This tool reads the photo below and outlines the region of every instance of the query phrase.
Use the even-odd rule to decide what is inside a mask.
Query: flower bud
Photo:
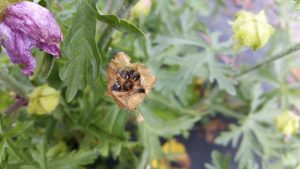
[[[23,73],[28,76],[32,76],[36,67],[36,61],[31,54],[31,48],[36,47],[42,49],[46,52],[53,55],[58,57],[60,54],[60,43],[62,40],[62,33],[60,28],[55,19],[49,10],[33,2],[25,1],[8,6],[4,11],[3,21],[0,25],[0,44],[4,46],[11,60],[15,64],[21,64]]]
[[[149,15],[152,3],[152,0],[139,0],[134,6],[132,9],[132,16],[135,17],[143,16],[147,16]]]
[[[49,114],[56,109],[57,105],[58,106],[60,94],[58,91],[51,87],[49,87],[46,83],[45,85],[37,87],[33,90],[33,91],[29,96],[29,103],[27,109],[30,114],[37,114],[41,115],[45,114]]]
[[[290,111],[284,111],[278,115],[275,120],[275,123],[277,127],[280,132],[287,136],[289,136],[297,132],[299,128],[299,122],[300,118],[297,115]]]
[[[265,11],[262,11],[257,15],[244,11],[240,11],[235,15],[235,19],[233,24],[234,38],[233,36],[234,42],[234,50],[237,51],[243,46],[247,46],[251,48],[252,50],[256,50],[265,46],[271,36],[274,32],[274,31],[273,27],[269,24],[266,16],[264,12]]]

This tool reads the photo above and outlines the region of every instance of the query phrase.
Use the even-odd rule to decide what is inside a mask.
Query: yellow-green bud
[[[40,86],[35,88],[31,94],[29,96],[29,103],[27,109],[29,114],[37,114],[41,115],[45,114],[49,114],[56,109],[57,105],[58,106],[60,94],[58,91],[51,87],[50,87],[46,84],[42,86]]]
[[[149,15],[152,3],[152,0],[139,0],[133,7],[131,13],[132,11],[132,16],[135,17],[143,16],[147,16]]]
[[[297,132],[299,128],[299,122],[300,118],[297,115],[290,111],[283,111],[275,118],[275,122],[276,126],[280,132],[281,132],[285,135],[289,136]]]
[[[237,51],[243,46],[247,46],[251,48],[252,50],[256,50],[266,45],[274,31],[273,27],[269,24],[266,16],[264,11],[259,12],[259,14],[255,15],[251,13],[244,11],[240,11],[235,15],[235,19],[233,24],[234,38],[233,36],[234,42],[234,50]]]

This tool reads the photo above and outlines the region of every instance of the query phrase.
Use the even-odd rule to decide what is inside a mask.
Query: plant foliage
[[[294,24],[299,24],[298,20],[290,20],[291,16],[296,16],[298,1],[293,2],[278,0],[272,9],[278,11],[271,22],[276,30],[266,47],[255,52],[244,49],[239,53],[234,52],[232,38],[228,34],[232,34],[231,26],[227,22],[235,18],[223,14],[231,7],[226,6],[229,2],[221,0],[209,1],[190,0],[174,1],[152,0],[150,12],[147,16],[133,16],[131,10],[137,0],[34,0],[51,11],[61,27],[64,37],[61,47],[62,55],[60,59],[52,59],[50,55],[34,49],[33,54],[37,59],[37,69],[33,77],[28,78],[20,73],[20,68],[10,62],[4,49],[0,55],[0,169],[131,169],[135,168],[142,169],[149,167],[152,160],[166,158],[161,146],[163,141],[178,137],[188,138],[191,130],[195,126],[201,126],[211,119],[221,116],[232,120],[225,131],[221,131],[215,140],[215,144],[232,149],[234,153],[214,150],[211,154],[211,161],[197,168],[216,169],[280,169],[287,168],[300,169],[300,138],[298,133],[287,136],[276,128],[275,118],[281,111],[292,110],[298,117],[300,108],[299,58],[291,56],[272,62],[264,62],[275,54],[294,44],[297,31],[291,29]],[[157,83],[144,102],[133,112],[119,108],[107,94],[107,66],[114,54],[121,51],[129,54],[132,62],[145,64],[157,78]],[[33,88],[46,84],[60,91],[61,96],[59,105],[51,115],[29,115],[25,104],[21,104],[20,98],[26,100]],[[236,75],[257,62],[264,63],[252,72],[238,76]],[[212,22],[226,19],[226,25],[213,26]]]

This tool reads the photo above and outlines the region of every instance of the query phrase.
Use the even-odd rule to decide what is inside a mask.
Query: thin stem
[[[286,56],[288,56],[288,55],[300,50],[300,43],[296,43],[295,45],[289,48],[284,50],[268,59],[254,66],[249,68],[242,71],[238,74],[235,76],[234,77],[234,78],[238,78],[248,73],[256,70],[264,66],[273,62]]]
[[[24,98],[27,98],[27,94],[25,93],[27,93],[23,86],[19,83],[18,82],[18,81],[11,76],[10,76],[6,73],[4,73],[4,72],[0,70],[0,80],[4,82],[8,87],[12,88],[13,91],[18,95]]]
[[[24,106],[25,106],[29,103],[28,102],[27,100],[23,98],[19,98],[17,101],[4,111],[4,114],[7,116],[11,115],[12,113],[17,111]]]

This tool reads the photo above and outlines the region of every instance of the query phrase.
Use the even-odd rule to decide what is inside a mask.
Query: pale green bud
[[[51,87],[49,87],[46,83],[45,85],[38,87],[37,86],[29,96],[29,103],[27,109],[28,113],[33,114],[37,114],[41,115],[45,114],[49,114],[56,109],[57,105],[58,106],[60,94],[58,91]]]
[[[266,45],[274,31],[273,27],[269,24],[266,16],[263,10],[257,15],[244,11],[240,11],[235,15],[235,19],[233,25],[234,37],[233,35],[234,43],[234,50],[237,51],[243,46],[245,46],[249,47],[253,50],[256,50]]]
[[[144,16],[148,16],[150,12],[152,4],[152,0],[139,0],[133,7],[131,13],[132,11],[132,16],[135,17]]]
[[[290,111],[283,111],[275,118],[275,122],[276,126],[280,132],[284,134],[285,135],[289,136],[295,133],[299,130],[299,122],[300,118],[297,115]]]

